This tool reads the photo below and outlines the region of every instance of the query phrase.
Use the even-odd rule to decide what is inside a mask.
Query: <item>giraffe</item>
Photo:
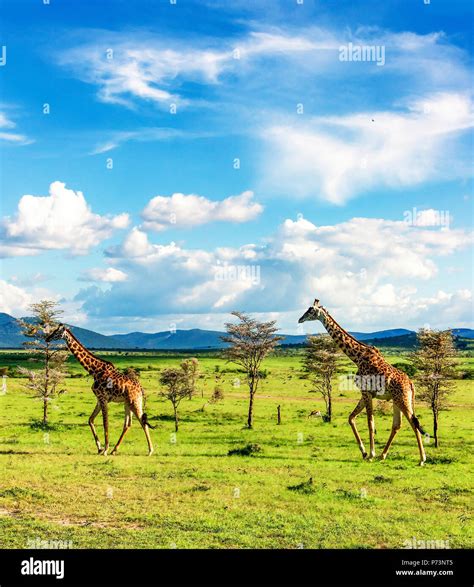
[[[373,398],[393,400],[393,420],[391,433],[381,455],[381,459],[385,460],[390,447],[397,433],[401,427],[402,414],[406,417],[416,436],[420,457],[420,466],[424,465],[426,457],[421,434],[425,434],[414,412],[414,385],[406,374],[389,364],[383,357],[377,348],[363,343],[357,340],[339,325],[317,299],[301,317],[298,322],[302,323],[308,321],[319,320],[332,338],[340,348],[358,367],[355,381],[361,392],[361,398],[349,417],[349,422],[361,452],[364,459],[372,460],[375,456],[375,426],[373,410]],[[369,455],[366,451],[356,426],[356,418],[365,407],[367,415],[370,443]]]
[[[111,454],[115,455],[125,435],[131,426],[132,422],[132,412],[137,417],[144,431],[148,445],[148,455],[151,456],[153,452],[153,447],[148,428],[156,428],[148,423],[147,416],[143,411],[143,401],[144,393],[139,381],[135,377],[119,372],[111,362],[100,359],[85,348],[65,325],[61,324],[47,336],[47,340],[55,340],[64,339],[69,349],[86,371],[94,377],[92,389],[97,399],[97,403],[89,419],[89,423],[99,454],[107,456],[109,448],[108,413],[108,402],[125,402],[125,420],[121,435]],[[102,412],[105,442],[102,449],[94,424],[95,418],[101,410]]]

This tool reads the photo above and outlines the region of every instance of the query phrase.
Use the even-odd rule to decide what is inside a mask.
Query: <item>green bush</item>
[[[413,364],[409,363],[395,363],[393,366],[401,371],[405,373],[410,377],[414,377],[416,374],[418,370],[417,369]]]
[[[263,451],[262,447],[256,443],[250,443],[245,446],[240,448],[232,449],[228,451],[228,456],[235,456],[233,455],[242,456],[251,456],[255,454],[262,453]]]

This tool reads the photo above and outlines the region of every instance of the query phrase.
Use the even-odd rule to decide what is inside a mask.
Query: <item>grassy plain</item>
[[[311,410],[324,408],[319,396],[308,391],[309,383],[301,377],[301,357],[293,353],[269,357],[264,364],[267,374],[256,399],[254,430],[245,429],[247,398],[245,383],[237,384],[241,374],[213,353],[198,355],[203,373],[196,398],[181,402],[181,429],[174,437],[171,405],[158,398],[159,369],[178,364],[182,356],[154,353],[101,353],[121,368],[137,366],[147,394],[147,413],[157,428],[152,434],[156,453],[148,459],[144,434],[136,421],[125,439],[118,456],[98,456],[87,422],[95,403],[90,378],[71,357],[65,393],[51,404],[51,427],[46,432],[37,425],[42,405],[23,387],[24,379],[9,376],[6,393],[0,395],[0,547],[25,548],[30,540],[71,541],[72,548],[402,548],[406,540],[445,540],[450,547],[472,547],[473,413],[472,380],[456,380],[456,390],[450,399],[450,409],[441,415],[441,446],[437,449],[427,444],[428,463],[420,469],[414,435],[405,421],[386,462],[363,462],[346,419],[360,397],[357,391],[339,391],[336,386],[333,423],[323,423],[320,418],[307,418]],[[376,414],[376,448],[379,455],[389,435],[392,414]],[[116,442],[123,425],[123,405],[110,405],[111,440]],[[28,356],[22,352],[0,352],[0,367],[27,364]],[[259,444],[263,451],[251,456],[229,456],[228,451],[251,443]],[[224,400],[216,404],[206,404],[217,381],[224,389]],[[428,408],[418,402],[416,410],[424,427],[432,428]],[[365,443],[367,439],[366,414],[361,414],[357,421]],[[473,359],[464,356],[459,368],[474,368]],[[276,409],[281,404],[282,424],[276,424]],[[401,362],[404,357],[391,353],[388,357],[391,362]],[[100,415],[96,421],[102,437]]]

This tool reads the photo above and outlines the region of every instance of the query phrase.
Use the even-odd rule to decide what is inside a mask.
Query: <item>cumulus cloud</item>
[[[50,185],[49,196],[41,196],[25,195],[21,197],[15,217],[3,217],[0,228],[3,243],[0,249],[0,254],[7,256],[33,255],[45,250],[56,250],[65,249],[76,255],[84,254],[104,240],[110,237],[115,230],[127,228],[129,221],[128,213],[114,216],[101,216],[92,212],[81,191],[68,190],[63,182],[55,181]]]
[[[0,294],[1,306],[0,311],[17,316],[22,315],[27,311],[29,305],[34,302],[33,296],[22,288],[8,282],[4,280],[0,280]]]
[[[467,96],[453,93],[435,95],[411,102],[404,111],[396,112],[366,112],[354,115],[307,118],[299,124],[273,124],[261,133],[268,146],[261,176],[275,188],[300,196],[315,196],[340,205],[357,194],[381,186],[393,188],[416,185],[429,179],[469,175],[468,156],[458,161],[459,151],[451,149],[459,135],[473,126],[474,118],[471,102]]]
[[[94,317],[115,316],[157,316],[173,314],[221,313],[238,308],[260,313],[271,312],[290,313],[306,306],[314,297],[318,297],[352,324],[361,327],[379,323],[406,324],[409,316],[412,321],[424,312],[422,301],[427,296],[418,292],[420,284],[429,289],[439,270],[439,259],[467,247],[472,241],[471,235],[461,229],[435,230],[426,227],[412,226],[405,222],[380,219],[357,218],[332,226],[317,226],[308,220],[301,218],[295,221],[287,219],[263,245],[250,243],[238,248],[218,248],[213,251],[184,248],[176,244],[153,244],[145,232],[135,227],[121,245],[108,250],[108,262],[127,273],[128,281],[115,283],[106,291],[95,288],[83,292],[84,309]]]
[[[187,195],[180,193],[175,193],[171,196],[157,196],[151,199],[142,213],[143,221],[143,227],[148,230],[160,231],[172,227],[189,227],[214,222],[233,222],[240,223],[255,219],[263,210],[263,206],[253,201],[253,191],[246,191],[239,195],[231,196],[220,201],[212,201],[202,196],[191,194]]]
[[[111,267],[103,269],[99,268],[94,268],[84,271],[80,279],[82,281],[103,282],[108,283],[121,282],[127,280],[127,274],[120,270]]]

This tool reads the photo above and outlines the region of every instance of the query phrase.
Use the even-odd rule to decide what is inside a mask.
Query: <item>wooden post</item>
[[[281,407],[282,406],[278,405],[277,410],[277,424],[280,425],[281,423]]]

